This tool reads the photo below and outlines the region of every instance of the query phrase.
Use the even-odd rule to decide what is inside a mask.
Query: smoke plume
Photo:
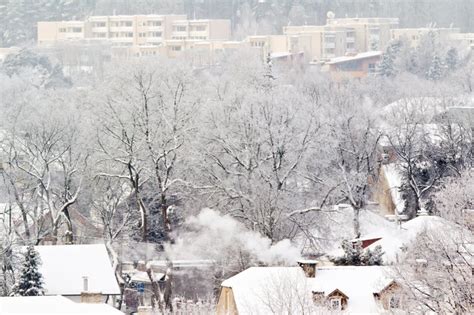
[[[210,259],[217,260],[228,259],[237,253],[243,254],[251,260],[268,265],[294,265],[300,257],[300,251],[287,239],[271,245],[271,240],[254,231],[247,230],[242,224],[228,215],[223,215],[211,209],[205,208],[198,215],[188,218],[185,223],[186,227],[185,231],[180,233],[174,244],[168,245],[165,249],[170,259]]]

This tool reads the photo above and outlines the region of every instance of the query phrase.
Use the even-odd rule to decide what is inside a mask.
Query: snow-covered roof
[[[379,308],[373,294],[378,293],[393,281],[390,267],[372,266],[365,267],[343,266],[333,266],[329,267],[317,267],[315,278],[307,278],[300,267],[252,267],[224,281],[221,286],[231,288],[239,315],[258,314],[298,314],[305,313],[312,314],[317,313],[317,308],[326,307],[315,305],[312,301],[312,292],[322,292],[326,296],[337,289],[349,297],[346,312],[364,314],[379,313]]]
[[[404,252],[404,248],[409,247],[415,240],[418,235],[423,232],[432,233],[439,235],[444,235],[441,233],[445,233],[451,237],[462,239],[467,243],[469,238],[471,243],[474,240],[472,234],[468,231],[460,230],[460,227],[438,216],[420,216],[402,224],[398,228],[395,223],[392,228],[382,228],[373,235],[382,235],[382,239],[372,244],[367,248],[371,249],[378,245],[380,245],[385,254],[384,254],[383,258],[386,263],[392,263],[403,258]],[[462,236],[458,236],[456,231],[466,232]],[[365,236],[369,238],[370,234]]]
[[[370,51],[366,52],[360,53],[359,54],[352,56],[345,56],[333,58],[328,62],[326,63],[330,65],[352,61],[354,61],[369,58],[381,56],[383,53],[382,51]]]
[[[309,278],[312,292],[323,292],[325,296],[337,289],[348,297],[348,302],[346,311],[349,313],[368,314],[373,313],[379,313],[379,308],[373,294],[378,293],[394,280],[391,275],[392,271],[389,267],[373,266],[331,266],[329,267],[317,267],[315,278]]]
[[[66,315],[70,314],[81,315],[119,315],[123,313],[109,305],[105,304],[96,304],[76,303],[69,299],[61,296],[35,296],[31,297],[0,297],[0,314],[5,315],[12,315],[17,314],[26,315],[41,314],[45,315],[54,314],[61,314]]]
[[[101,293],[105,295],[117,295],[121,293],[113,271],[106,248],[104,244],[95,244],[93,245],[65,245],[35,246],[36,251],[38,251],[42,263],[39,270],[43,276],[46,295],[79,295],[83,290],[83,277],[88,277],[88,291],[91,292]]]
[[[254,314],[258,315],[273,314],[294,314],[309,313],[308,311],[312,306],[312,302],[311,289],[308,280],[301,267],[252,267],[226,280],[222,283],[222,287],[227,287],[232,288],[234,298],[239,315],[245,315]]]

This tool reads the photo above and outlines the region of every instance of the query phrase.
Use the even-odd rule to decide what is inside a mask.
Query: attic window
[[[341,310],[341,299],[339,298],[332,298],[330,301],[330,306],[331,310]]]
[[[400,306],[400,297],[398,296],[391,296],[389,301],[389,305],[390,309],[398,309]]]

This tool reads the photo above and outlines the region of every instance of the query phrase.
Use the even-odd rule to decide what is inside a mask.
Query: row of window
[[[206,25],[199,25],[197,26],[191,26],[189,27],[189,31],[206,31],[207,28]],[[186,26],[178,25],[177,26],[173,26],[173,31],[178,32],[185,32],[187,31],[187,27]]]
[[[140,32],[139,35],[139,37],[160,37],[162,36],[162,32]]]
[[[59,32],[62,33],[81,33],[82,31],[82,27],[69,27],[67,28],[59,28]]]
[[[111,38],[124,37],[133,37],[133,32],[111,32],[110,35]]]
[[[111,23],[110,21],[110,26],[113,27],[130,27],[134,24],[133,23],[132,21],[112,21]]]
[[[260,41],[256,42],[252,42],[250,43],[251,47],[263,47],[265,46],[265,42],[263,41]]]
[[[109,23],[111,27],[130,27],[134,24],[133,23],[132,21],[113,21]],[[146,26],[157,27],[162,25],[162,21],[144,21],[142,22],[138,22],[138,26]],[[97,21],[99,22],[92,22],[92,27],[106,27],[106,22],[102,21]]]

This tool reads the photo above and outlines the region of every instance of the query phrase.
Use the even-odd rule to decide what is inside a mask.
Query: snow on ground
[[[361,238],[367,239],[378,238],[382,238],[368,247],[371,249],[380,244],[384,253],[384,263],[394,263],[398,261],[403,257],[405,250],[415,239],[418,234],[426,231],[436,233],[444,232],[453,235],[453,231],[460,228],[452,223],[442,218],[435,216],[420,216],[409,221],[402,223],[390,222],[380,215],[370,210],[361,210],[360,215],[360,222]],[[353,223],[353,210],[350,208],[344,208],[328,214],[327,218],[323,218],[312,232],[313,237],[318,240],[319,252],[328,254],[330,256],[340,256],[344,253],[341,247],[342,240],[350,240],[354,238]],[[300,245],[304,251],[307,243],[301,242]]]
[[[60,314],[67,315],[71,314],[80,315],[119,315],[124,313],[106,304],[94,304],[76,303],[67,298],[60,296],[39,296],[37,297],[0,297],[0,314],[5,315],[20,315],[35,314],[39,315]]]
[[[46,295],[79,295],[83,290],[83,277],[88,277],[88,284],[89,292],[95,292],[105,294],[118,295],[120,292],[105,245],[101,244],[96,244],[92,245],[64,245],[42,246],[34,246],[38,252],[42,263],[39,269],[44,278]]]

